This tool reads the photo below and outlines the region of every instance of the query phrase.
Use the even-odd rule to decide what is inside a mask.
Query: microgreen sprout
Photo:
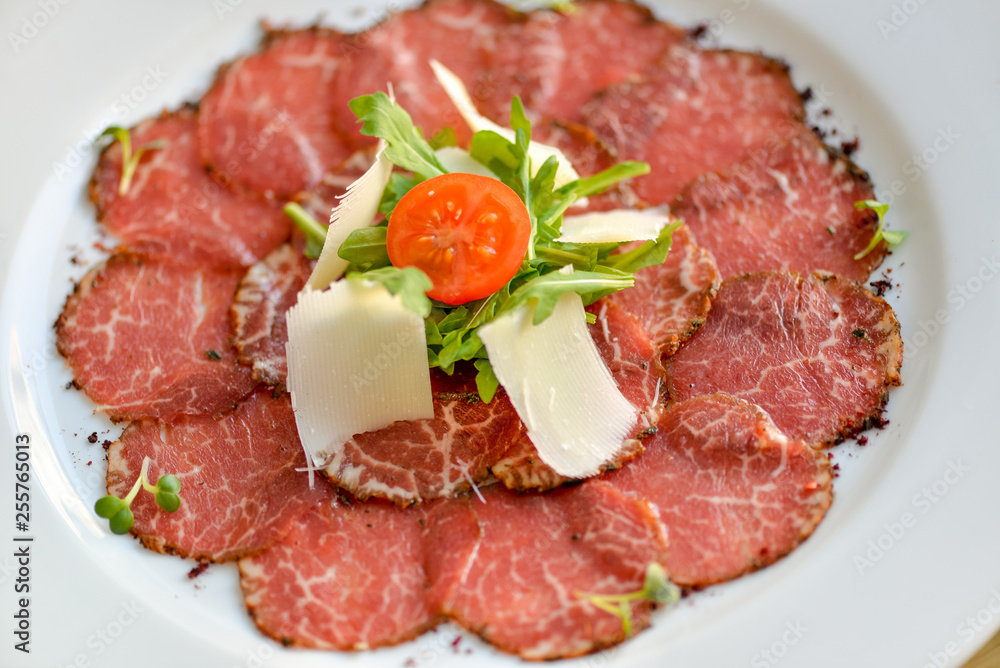
[[[111,531],[116,534],[124,534],[129,532],[133,525],[134,515],[130,509],[130,505],[138,494],[141,488],[155,495],[155,501],[160,508],[168,512],[175,512],[180,506],[179,492],[181,488],[181,483],[175,475],[169,474],[160,477],[155,485],[148,483],[148,471],[151,461],[149,457],[145,457],[143,461],[139,476],[127,496],[123,499],[110,494],[98,500],[95,504],[95,511],[97,515],[108,520]]]
[[[875,200],[865,200],[854,203],[855,208],[860,210],[865,209],[870,209],[876,212],[878,219],[878,226],[872,239],[866,249],[854,256],[854,260],[860,260],[872,251],[878,244],[883,238],[888,245],[897,245],[903,242],[908,236],[908,232],[904,231],[892,231],[884,229],[884,218],[889,208],[889,204],[884,204]]]
[[[303,254],[310,259],[318,259],[326,239],[327,229],[317,221],[297,203],[291,202],[284,206],[283,211],[306,236],[306,247]]]
[[[680,589],[670,581],[662,567],[654,562],[647,567],[643,589],[631,593],[612,595],[601,595],[576,592],[578,598],[584,598],[597,607],[621,619],[625,636],[630,637],[633,631],[632,624],[632,601],[641,600],[647,600],[666,605],[680,600]]]
[[[117,126],[109,126],[100,136],[111,136],[121,143],[123,158],[121,179],[119,185],[119,195],[123,196],[128,193],[134,174],[143,153],[150,150],[161,149],[166,146],[166,141],[162,139],[149,142],[138,148],[133,154],[130,134],[128,130]]]

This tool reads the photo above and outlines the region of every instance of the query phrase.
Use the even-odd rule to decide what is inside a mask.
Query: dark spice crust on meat
[[[875,294],[861,283],[848,280],[840,276],[817,273],[812,274],[827,286],[827,291],[838,290],[848,291],[870,301],[882,311],[882,317],[877,326],[884,339],[877,347],[878,353],[883,356],[886,362],[880,403],[865,415],[848,418],[838,432],[835,438],[820,444],[825,447],[833,446],[870,428],[882,426],[886,421],[883,416],[883,412],[889,400],[889,388],[902,385],[901,370],[904,352],[900,324],[891,307],[882,296]]]
[[[429,621],[420,627],[387,642],[371,646],[362,646],[346,645],[333,648],[339,651],[347,651],[358,652],[383,647],[393,646],[414,640],[423,634],[433,629],[446,620],[445,616],[441,615],[437,618]],[[290,637],[275,633],[262,622],[257,610],[257,605],[246,600],[244,596],[246,610],[255,625],[261,633],[279,643],[284,647],[293,647],[305,649],[315,649],[314,645],[302,642]],[[240,574],[240,582],[242,590],[247,592],[248,584],[242,563],[238,563]]]
[[[854,415],[839,415],[837,427],[824,438],[808,441],[815,447],[831,447],[868,429],[883,423],[882,413],[888,400],[890,387],[901,385],[901,369],[903,358],[903,345],[899,322],[889,304],[881,297],[874,294],[861,283],[831,273],[815,272],[806,277],[796,272],[775,272],[765,271],[749,273],[727,279],[726,284],[753,281],[773,275],[783,273],[795,276],[799,286],[810,279],[818,282],[841,311],[847,300],[858,300],[878,314],[878,321],[864,332],[862,337],[851,333],[858,329],[853,325],[846,334],[858,344],[873,346],[875,353],[885,361],[881,366],[881,391],[875,402],[864,411]],[[667,391],[672,391],[669,379]],[[678,396],[671,396],[670,400],[677,400]]]
[[[539,458],[534,447],[519,441],[496,463],[491,468],[492,474],[509,489],[521,492],[542,492],[551,490],[562,486],[582,482],[579,480],[565,477],[559,474]],[[645,429],[629,440],[614,458],[604,463],[596,475],[619,469],[644,451],[641,440],[649,435]],[[522,439],[528,440],[525,434]]]

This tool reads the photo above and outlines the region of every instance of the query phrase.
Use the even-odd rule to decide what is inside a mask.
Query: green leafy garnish
[[[116,534],[124,534],[129,532],[133,524],[134,516],[130,508],[131,504],[142,488],[153,494],[157,505],[162,509],[168,512],[174,512],[180,507],[180,499],[179,495],[181,484],[178,478],[172,474],[161,476],[155,485],[147,483],[148,470],[151,462],[150,457],[144,457],[140,473],[129,493],[124,499],[110,494],[99,499],[95,504],[95,511],[97,515],[108,520],[111,531]]]
[[[161,139],[146,143],[137,149],[133,154],[130,134],[128,130],[117,126],[109,126],[99,137],[110,136],[121,143],[123,160],[122,167],[122,173],[118,188],[119,195],[123,196],[128,193],[135,171],[142,156],[145,152],[163,148],[167,145],[165,140]]]
[[[889,208],[889,204],[884,204],[875,200],[865,200],[854,203],[855,208],[860,210],[865,209],[870,209],[876,212],[878,219],[878,225],[871,241],[866,249],[854,256],[854,260],[860,260],[876,248],[880,240],[884,239],[888,245],[897,245],[903,242],[907,238],[909,233],[906,231],[892,231],[884,229],[885,216]]]
[[[436,150],[447,147],[453,147],[457,146],[457,137],[453,128],[447,127],[440,131],[429,140],[429,144],[432,149]]]
[[[419,179],[406,176],[397,172],[390,174],[390,180],[384,192],[379,207],[379,212],[388,218],[399,201],[403,196],[419,182]]]
[[[383,225],[360,228],[351,232],[340,247],[338,253],[340,257],[350,263],[348,273],[360,271],[362,272],[389,266],[390,262],[386,245],[387,226]]]
[[[426,294],[434,285],[424,272],[417,268],[411,267],[398,268],[393,266],[389,266],[361,273],[353,273],[347,274],[347,279],[375,281],[382,284],[391,293],[400,297],[403,305],[411,311],[425,318],[431,313],[431,301]]]
[[[305,256],[311,259],[318,259],[322,251],[328,230],[297,203],[291,202],[283,206],[283,211],[305,235],[306,239]]]
[[[391,162],[403,169],[411,171],[425,179],[448,173],[435,156],[434,150],[414,125],[410,115],[381,91],[371,95],[361,96],[350,101],[349,106],[362,123],[361,133],[367,136],[385,139],[388,144],[384,154]]]
[[[616,291],[632,286],[636,270],[662,263],[671,247],[672,234],[681,223],[668,224],[657,238],[619,255],[619,243],[587,244],[559,242],[564,212],[577,201],[601,192],[625,179],[649,173],[648,163],[624,162],[590,177],[577,179],[555,188],[558,161],[552,155],[534,170],[529,153],[532,129],[519,98],[514,98],[510,109],[514,141],[488,129],[472,135],[470,157],[484,165],[519,196],[528,211],[531,229],[527,251],[519,269],[504,287],[487,297],[456,306],[430,300],[421,292],[432,285],[424,273],[391,267],[386,246],[386,223],[353,231],[339,248],[339,256],[350,263],[347,277],[377,280],[403,298],[404,304],[425,318],[428,365],[452,374],[457,363],[471,360],[477,370],[476,383],[481,399],[489,403],[500,386],[476,330],[500,315],[529,303],[535,304],[534,323],[539,323],[549,316],[560,297],[568,292],[579,293],[585,306]],[[379,210],[388,217],[403,196],[423,180],[446,173],[433,149],[452,140],[446,133],[426,142],[409,115],[383,92],[354,99],[350,105],[362,124],[362,134],[386,140],[385,157],[413,176],[394,172],[383,194]]]
[[[618,617],[622,620],[624,634],[628,638],[632,633],[632,601],[646,600],[665,605],[673,603],[680,599],[680,589],[670,581],[662,567],[653,561],[647,568],[643,588],[636,592],[613,595],[601,595],[576,592],[578,598],[584,598],[597,607]]]

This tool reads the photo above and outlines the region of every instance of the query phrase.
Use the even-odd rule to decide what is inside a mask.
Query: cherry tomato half
[[[412,188],[399,202],[390,216],[387,233],[387,251],[392,264],[397,267],[414,266],[424,271],[434,284],[428,296],[451,305],[461,304],[493,294],[514,276],[525,255],[530,236],[531,224],[527,209],[515,192],[496,179],[466,173],[451,173],[429,179]]]

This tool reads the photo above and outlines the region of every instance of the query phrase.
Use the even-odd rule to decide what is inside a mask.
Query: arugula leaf
[[[672,234],[681,226],[682,222],[678,221],[665,226],[659,234],[656,240],[649,241],[630,251],[623,253],[609,256],[601,261],[601,265],[629,273],[634,273],[644,268],[662,264],[665,260],[672,245]]]
[[[854,260],[860,260],[876,248],[880,240],[884,239],[888,245],[897,245],[903,242],[907,238],[909,233],[906,231],[894,231],[884,230],[885,216],[889,208],[889,204],[884,204],[875,200],[865,200],[863,201],[855,202],[854,207],[859,210],[868,209],[874,210],[878,217],[878,225],[873,237],[866,249],[854,256]]]
[[[425,319],[425,333],[426,343],[429,349],[432,346],[441,345],[443,341],[441,334],[436,323],[432,318],[429,317]],[[430,366],[436,366],[436,364],[431,364]],[[436,353],[434,353],[435,357],[436,359]]]
[[[395,172],[390,175],[389,183],[386,188],[379,205],[379,212],[388,218],[402,197],[418,183],[418,179]]]
[[[615,184],[624,179],[649,173],[650,167],[648,163],[636,162],[622,162],[592,176],[576,180],[561,187],[553,193],[553,203],[543,212],[539,216],[539,224],[551,226],[555,231],[557,237],[561,226],[561,216],[573,204],[583,198],[594,194],[598,194]]]
[[[392,266],[388,266],[361,273],[352,273],[347,275],[347,280],[366,280],[375,281],[385,286],[391,293],[400,297],[404,306],[423,318],[427,318],[431,311],[431,300],[424,294],[433,287],[432,282],[423,271],[414,267],[397,268]]]
[[[514,179],[514,173],[518,168],[520,161],[513,151],[514,145],[505,137],[491,130],[485,130],[474,133],[470,146],[470,154],[473,159],[489,168],[501,181],[510,186]]]
[[[283,211],[306,236],[306,246],[303,253],[307,258],[314,259],[320,258],[327,234],[327,229],[317,221],[297,203],[291,202],[283,206]]]
[[[384,139],[388,144],[384,155],[394,164],[421,176],[421,180],[448,173],[438,160],[433,149],[423,137],[421,132],[415,127],[409,114],[382,92],[377,92],[370,95],[361,96],[350,101],[349,106],[363,124],[361,131],[364,135]]]
[[[474,365],[477,370],[476,380],[477,390],[482,401],[486,403],[490,403],[495,395],[499,387],[499,382],[494,372],[491,364],[488,358],[479,358],[475,360]]]
[[[438,133],[428,140],[430,147],[436,151],[441,148],[450,147],[454,147],[458,145],[457,137],[453,128],[449,126],[439,131]]]
[[[532,324],[540,324],[551,314],[559,298],[566,292],[578,292],[583,299],[584,305],[588,305],[601,297],[634,285],[634,277],[630,274],[612,269],[603,271],[587,272],[576,271],[572,272],[557,271],[542,275],[526,283],[516,290],[500,311],[504,313],[536,299],[537,303]]]
[[[338,256],[352,264],[352,271],[365,271],[390,266],[386,243],[387,233],[387,226],[382,225],[378,226],[360,228],[351,232],[338,250]]]
[[[467,308],[463,306],[459,306],[445,315],[438,323],[438,327],[441,332],[446,334],[461,330],[465,324],[468,312]]]

